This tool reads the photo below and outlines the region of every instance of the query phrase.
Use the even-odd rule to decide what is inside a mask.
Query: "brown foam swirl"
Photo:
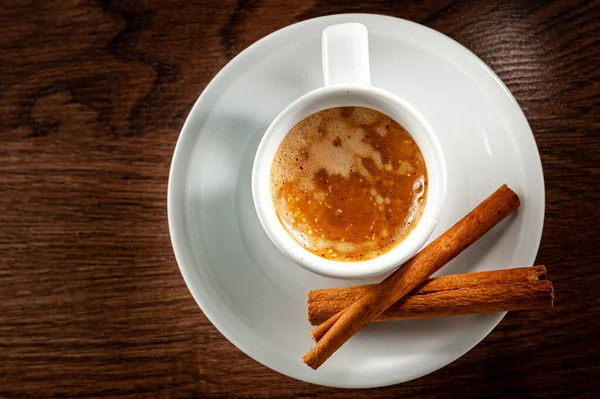
[[[305,248],[323,257],[338,260],[363,260],[373,258],[397,245],[417,222],[425,203],[427,175],[422,155],[412,137],[395,121],[383,114],[370,109],[345,107],[328,109],[309,116],[294,127],[282,142],[275,156],[271,170],[271,185],[273,201],[280,220],[288,232]]]

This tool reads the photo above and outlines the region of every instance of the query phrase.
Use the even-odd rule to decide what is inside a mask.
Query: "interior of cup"
[[[263,137],[256,154],[252,176],[252,190],[254,202],[259,219],[268,236],[283,253],[305,268],[321,275],[340,278],[364,278],[390,271],[403,263],[415,254],[425,243],[435,228],[442,209],[446,191],[446,173],[444,157],[439,143],[432,129],[419,112],[403,100],[383,90],[370,87],[347,87],[338,86],[322,88],[307,94],[288,106],[272,123]],[[274,157],[281,143],[289,131],[301,120],[314,113],[330,108],[345,106],[359,106],[373,109],[389,116],[400,124],[410,133],[422,152],[428,173],[428,188],[426,204],[418,223],[408,235],[394,248],[375,258],[358,262],[336,261],[323,258],[305,249],[290,236],[280,222],[275,210],[271,194],[271,168]]]

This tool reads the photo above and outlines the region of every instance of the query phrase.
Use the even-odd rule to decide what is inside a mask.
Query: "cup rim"
[[[252,172],[252,195],[255,208],[261,225],[269,238],[281,252],[297,264],[310,271],[327,277],[357,279],[370,277],[388,272],[400,266],[413,256],[425,243],[434,231],[443,207],[446,193],[446,166],[443,151],[435,133],[425,118],[407,101],[385,90],[373,86],[353,85],[335,85],[322,87],[303,95],[280,112],[267,129],[261,140],[255,155]],[[428,197],[426,205],[417,224],[400,243],[382,255],[363,261],[336,261],[323,258],[311,252],[299,244],[285,229],[279,220],[272,199],[270,185],[270,172],[274,155],[273,148],[277,149],[292,127],[306,117],[316,112],[341,105],[329,105],[312,112],[300,113],[300,117],[296,117],[283,134],[279,127],[295,110],[310,109],[312,105],[330,96],[345,94],[376,98],[400,109],[412,118],[419,126],[418,138],[410,130],[409,132],[420,146],[426,141],[434,154],[425,159],[429,176],[430,166],[434,166],[437,174],[436,189],[433,193],[431,183],[428,188]],[[382,111],[376,108],[404,126],[397,116]]]

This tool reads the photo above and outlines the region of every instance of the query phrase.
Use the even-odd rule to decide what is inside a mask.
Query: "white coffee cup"
[[[368,31],[364,25],[357,23],[347,23],[324,28],[322,35],[322,47],[323,69],[325,86],[305,94],[287,107],[275,118],[262,138],[255,157],[252,174],[252,194],[259,220],[268,236],[280,251],[305,269],[326,276],[340,278],[365,278],[393,270],[409,259],[423,246],[434,230],[442,210],[446,192],[446,167],[442,150],[434,131],[423,116],[405,100],[385,90],[371,86],[368,47]],[[334,261],[323,258],[307,250],[291,237],[280,222],[276,213],[271,193],[271,168],[273,159],[281,143],[291,129],[299,122],[310,115],[325,109],[344,106],[357,106],[370,108],[383,113],[399,123],[410,133],[422,152],[428,173],[428,188],[426,205],[416,226],[396,247],[375,258],[358,262]]]

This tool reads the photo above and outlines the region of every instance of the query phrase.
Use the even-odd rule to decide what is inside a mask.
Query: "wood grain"
[[[448,1],[390,2],[375,0],[342,2],[258,0],[186,1],[2,1],[0,16],[0,398],[109,397],[145,398],[149,397],[370,398],[414,397],[425,398],[483,397],[594,398],[600,390],[600,302],[596,293],[600,282],[600,249],[597,224],[600,219],[600,1]],[[409,19],[439,30],[465,45],[490,65],[515,95],[532,126],[541,154],[546,179],[547,209],[541,247],[536,263],[546,264],[557,294],[554,312],[528,311],[509,314],[483,342],[459,360],[433,374],[399,386],[361,391],[333,389],[302,383],[276,373],[248,358],[222,337],[200,312],[183,283],[171,250],[166,217],[166,193],[169,164],[180,127],[199,93],[226,62],[257,39],[295,21],[341,12],[381,13]]]

